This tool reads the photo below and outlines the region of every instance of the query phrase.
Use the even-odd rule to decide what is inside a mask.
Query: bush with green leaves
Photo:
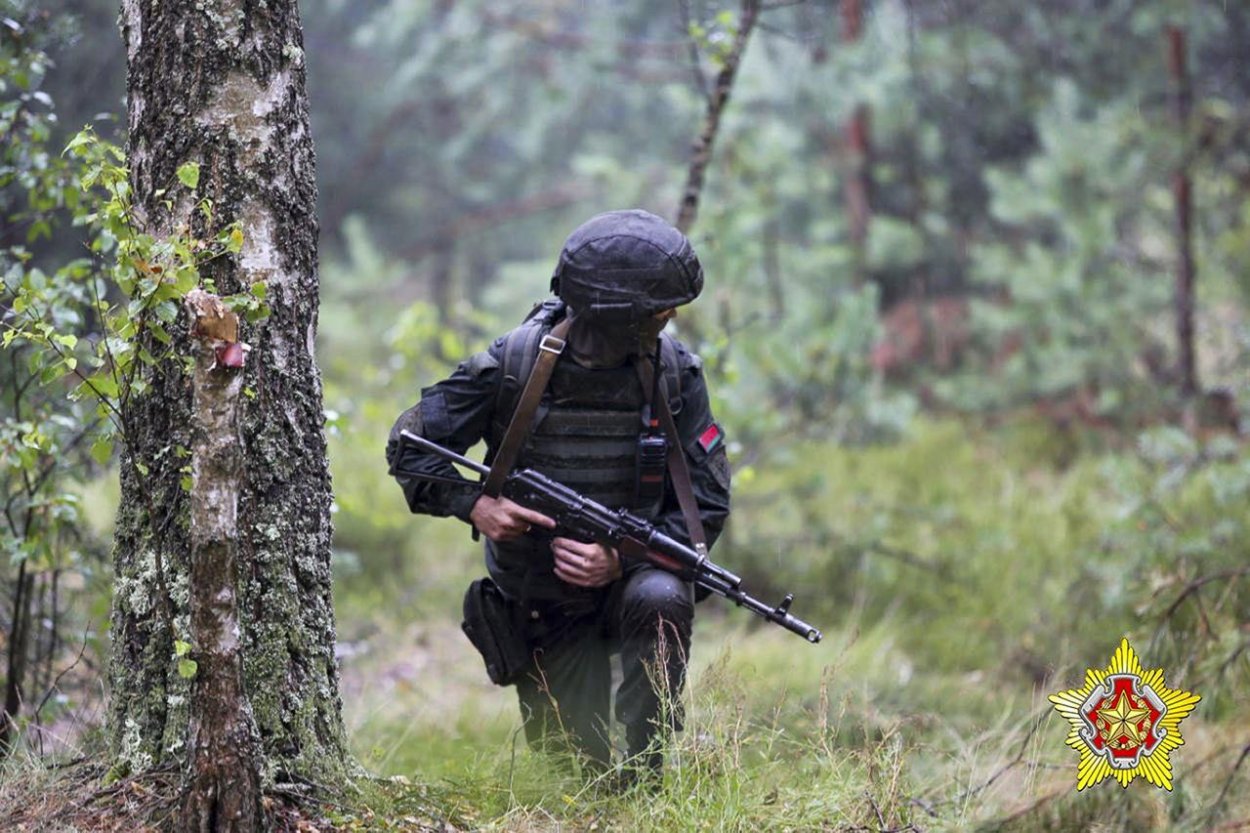
[[[132,209],[123,152],[86,127],[59,154],[50,149],[52,101],[39,91],[47,58],[37,47],[37,34],[8,19],[4,20],[0,114],[6,129],[0,142],[0,208],[6,217],[5,238],[0,249],[0,377],[4,382],[0,406],[0,549],[8,569],[14,615],[7,623],[9,656],[3,740],[6,744],[20,708],[37,694],[26,689],[32,666],[51,667],[64,643],[58,593],[65,576],[99,572],[101,544],[87,538],[79,512],[81,484],[111,462],[115,442],[125,442],[127,401],[146,393],[151,376],[174,362],[193,361],[175,347],[183,297],[194,288],[214,289],[199,273],[205,262],[239,253],[244,237],[237,223],[218,228],[205,240],[185,230],[159,239],[143,229]],[[50,268],[32,247],[60,226],[73,226],[82,237],[84,256]],[[250,321],[267,315],[263,283],[224,301]],[[199,165],[187,163],[162,193],[171,201],[195,194]],[[196,206],[213,229],[211,201],[201,199]],[[150,461],[135,462],[141,472]]]
[[[1116,580],[1106,582],[1115,602],[1131,608],[1159,663],[1164,661],[1194,681],[1195,688],[1208,693],[1203,712],[1214,719],[1236,713],[1238,692],[1250,682],[1250,637],[1245,628],[1250,619],[1250,502],[1250,454],[1244,446],[1223,435],[1202,442],[1173,427],[1158,427],[1141,435],[1134,454],[1108,461],[1106,473],[1112,487],[1114,522],[1106,530],[1103,545],[1104,558],[1117,566]]]
[[[51,98],[40,89],[48,67],[40,29],[7,17],[0,21],[0,214],[4,219],[0,236],[0,340],[0,503],[0,585],[8,601],[1,614],[6,646],[4,719],[0,727],[0,746],[11,747],[17,729],[49,718],[66,700],[52,693],[54,665],[61,662],[72,632],[82,633],[82,623],[68,616],[71,588],[99,580],[103,546],[84,531],[77,482],[89,473],[92,462],[89,454],[102,423],[92,404],[70,398],[66,386],[54,383],[75,362],[79,336],[89,326],[91,301],[88,283],[97,279],[93,260],[81,257],[50,273],[32,265],[33,247],[50,236],[57,225],[88,213],[82,190],[83,167],[48,147],[55,119]]]

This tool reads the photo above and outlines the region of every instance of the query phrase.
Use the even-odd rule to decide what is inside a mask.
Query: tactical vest
[[[557,363],[516,465],[539,471],[609,507],[630,507],[634,496],[637,442],[645,427],[641,418],[645,395],[633,363],[614,369],[585,369],[565,354]],[[488,446],[488,460],[501,443],[521,391],[531,372],[541,339],[561,317],[565,309],[560,301],[548,301],[536,308],[525,322],[506,336],[501,355],[501,379]],[[500,544],[487,542],[488,564],[497,582],[510,596],[537,599],[592,596],[562,583],[553,576],[550,549],[535,537],[528,537]],[[661,353],[664,370],[661,385],[674,413],[681,409],[677,350],[671,337],[663,336]],[[660,506],[632,507],[639,514],[654,518]]]
[[[519,457],[518,466],[535,469],[608,507],[626,507],[630,505],[634,488],[636,446],[642,429],[641,412],[644,401],[642,388],[632,363],[621,368],[589,370],[563,357],[557,364],[548,387],[545,413],[540,413]],[[653,507],[632,507],[643,512]]]
[[[516,464],[520,467],[531,467],[610,507],[629,507],[633,496],[637,440],[644,429],[641,410],[646,399],[633,364],[614,369],[585,369],[566,355],[559,360],[535,418],[535,424]],[[537,305],[521,326],[506,335],[502,351],[500,386],[489,443],[491,457],[502,439],[522,389],[532,370],[540,341],[565,312],[563,303],[556,300]],[[668,397],[671,411],[676,415],[681,409],[680,370],[675,342],[666,333],[661,338],[662,394]],[[632,507],[643,514],[652,514],[658,507]]]

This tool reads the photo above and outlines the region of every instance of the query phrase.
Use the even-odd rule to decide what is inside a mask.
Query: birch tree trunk
[[[186,788],[179,825],[182,830],[217,830],[250,833],[263,828],[258,738],[243,680],[238,608],[239,498],[247,465],[238,426],[245,354],[237,341],[238,318],[214,296],[196,288],[183,300],[192,322],[192,338],[198,342],[193,377],[193,446],[191,450],[189,637],[195,647],[195,662],[191,697]],[[226,349],[236,350],[231,361],[226,360]]]
[[[318,306],[314,158],[309,127],[301,33],[296,0],[122,0],[121,26],[128,54],[128,158],[133,199],[141,225],[158,240],[184,224],[204,238],[237,219],[245,235],[240,255],[215,259],[202,272],[224,296],[263,281],[272,314],[257,325],[243,325],[240,339],[253,347],[242,373],[238,420],[242,465],[237,477],[236,601],[244,703],[254,719],[267,779],[331,779],[341,773],[345,751],[335,659],[330,560],[330,484],[324,437],[321,381],[312,353]],[[114,557],[116,579],[112,623],[110,741],[119,765],[134,772],[162,763],[186,764],[201,739],[190,732],[192,682],[178,673],[174,641],[191,641],[190,660],[205,648],[190,640],[190,496],[182,487],[196,443],[190,374],[168,361],[149,380],[149,390],[125,403],[126,439]],[[201,165],[195,196],[177,199],[177,168],[188,161]],[[186,342],[186,321],[173,325],[175,343]],[[212,199],[211,217],[195,203]]]

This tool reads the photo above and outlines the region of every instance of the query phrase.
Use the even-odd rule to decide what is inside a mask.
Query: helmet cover
[[[637,321],[667,309],[689,303],[700,293],[704,281],[701,266],[687,237],[660,217],[645,211],[636,209],[607,212],[593,217],[572,232],[564,244],[551,283],[552,290],[578,314],[601,321]]]

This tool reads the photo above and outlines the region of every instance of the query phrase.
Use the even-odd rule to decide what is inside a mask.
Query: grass
[[[394,690],[376,691],[352,706],[353,735],[358,753],[378,775],[428,779],[436,775],[455,803],[458,817],[467,817],[489,829],[584,829],[598,820],[601,829],[705,830],[814,829],[854,823],[876,802],[882,812],[896,815],[902,786],[902,745],[893,719],[881,715],[862,736],[843,738],[838,712],[859,699],[852,678],[841,684],[820,662],[847,649],[833,641],[813,650],[789,634],[744,633],[714,621],[696,661],[687,710],[687,729],[668,751],[669,764],[661,790],[653,795],[615,795],[601,783],[576,781],[528,750],[517,736],[517,711],[512,692],[490,688],[463,638],[437,649],[427,661],[431,674],[441,680],[439,699],[446,713],[419,691],[397,700]],[[860,648],[853,661],[863,666],[872,653]],[[778,655],[798,655],[794,663],[777,665]],[[471,678],[459,674],[463,664],[471,667]]]
[[[481,570],[479,549],[456,521],[407,517],[397,493],[380,493],[374,456],[335,473],[340,496],[338,594],[344,707],[355,755],[369,775],[325,803],[282,812],[313,830],[589,830],[1070,831],[1250,829],[1250,722],[1245,545],[1250,536],[1250,465],[1242,447],[1194,454],[1164,435],[1142,444],[1148,455],[1082,445],[1032,426],[1014,424],[989,432],[952,423],[918,423],[913,436],[894,446],[850,449],[815,443],[783,450],[765,466],[738,472],[737,521],[716,556],[764,598],[795,590],[795,612],[826,632],[818,647],[713,601],[700,606],[687,702],[687,730],[667,749],[669,765],[658,791],[620,793],[571,776],[525,748],[514,692],[493,686],[455,623],[462,587]],[[1048,694],[1079,685],[1086,668],[1104,665],[1123,635],[1129,635],[1148,666],[1163,665],[1169,685],[1195,689],[1205,699],[1181,727],[1186,743],[1173,754],[1175,788],[1170,794],[1141,783],[1075,791],[1076,754],[1062,743],[1068,728],[1045,701]],[[31,757],[10,761],[0,784],[0,828],[49,801],[78,799],[100,788]],[[92,808],[123,807],[148,787],[104,794]],[[1205,575],[1241,575],[1188,590]]]
[[[1188,744],[1174,754],[1178,786],[1171,795],[1140,783],[1127,790],[1108,784],[1078,795],[1075,790],[1076,756],[1062,743],[1068,728],[1044,699],[1065,681],[1043,687],[984,674],[925,669],[901,646],[895,621],[833,629],[815,649],[778,630],[750,627],[728,615],[701,615],[689,688],[686,730],[668,750],[668,767],[658,792],[615,794],[601,784],[573,779],[524,747],[512,691],[492,688],[461,636],[439,625],[447,640],[397,644],[368,658],[357,671],[370,678],[386,677],[380,669],[416,650],[424,652],[425,687],[376,689],[347,704],[357,753],[375,775],[423,783],[441,794],[444,812],[460,826],[486,830],[833,830],[1200,830],[1238,755],[1227,724],[1206,724],[1198,714],[1183,725]],[[1250,803],[1237,794],[1217,818],[1250,818]]]

